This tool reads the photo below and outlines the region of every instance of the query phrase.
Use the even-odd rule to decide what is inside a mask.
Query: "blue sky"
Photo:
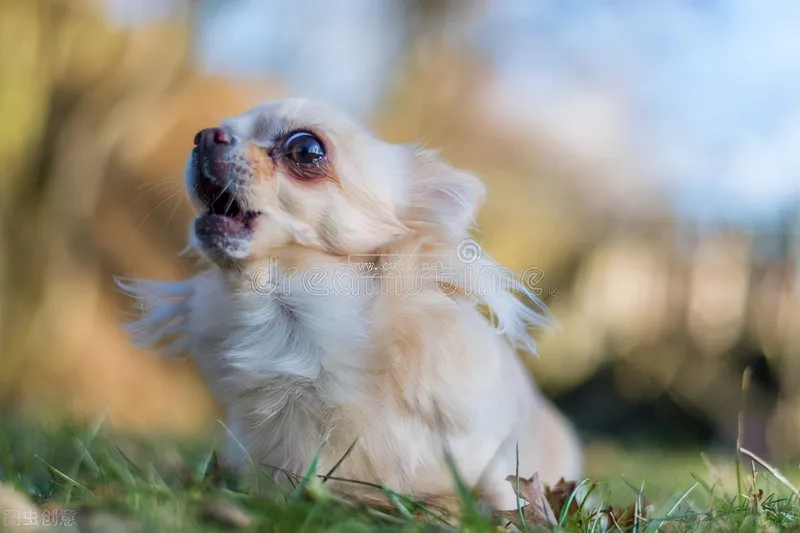
[[[485,15],[459,26],[456,36],[464,45],[486,53],[492,60],[497,78],[516,89],[513,105],[532,120],[559,121],[548,111],[570,103],[566,96],[591,95],[592,101],[613,103],[621,135],[613,136],[614,152],[630,154],[643,162],[641,180],[653,180],[666,187],[678,211],[689,219],[748,223],[767,220],[799,202],[800,186],[800,3],[793,0],[665,0],[600,2],[588,0],[496,0]],[[295,0],[224,0],[201,18],[201,37],[198,47],[203,66],[213,72],[240,75],[282,74],[295,92],[329,99],[357,115],[366,116],[377,102],[390,77],[403,31],[402,18],[384,0]],[[120,21],[146,20],[148,16],[164,16],[168,2],[152,0],[110,0]],[[587,120],[580,135],[601,139],[607,125]]]
[[[697,219],[743,221],[768,218],[797,202],[800,180],[800,3],[791,0],[649,1],[592,2],[588,1],[531,2],[507,0],[494,3],[494,16],[485,20],[478,33],[477,45],[485,47],[497,61],[500,75],[517,76],[521,86],[546,86],[527,102],[533,115],[557,102],[559,95],[576,91],[614,92],[610,97],[623,98],[627,150],[645,160],[645,177],[666,185],[675,199],[677,208],[686,216]]]

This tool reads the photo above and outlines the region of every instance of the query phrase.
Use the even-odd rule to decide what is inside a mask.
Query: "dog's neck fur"
[[[536,354],[536,345],[529,335],[528,326],[551,327],[554,321],[538,298],[481,249],[477,248],[478,260],[466,265],[456,256],[457,242],[443,243],[438,239],[415,238],[401,241],[377,251],[369,268],[357,263],[362,259],[329,255],[298,246],[289,247],[264,260],[228,270],[210,264],[201,274],[183,281],[171,282],[124,278],[116,279],[120,288],[138,301],[144,311],[141,317],[126,326],[141,347],[155,348],[164,355],[191,354],[192,335],[204,333],[187,329],[190,310],[214,302],[231,307],[230,324],[221,327],[207,323],[205,332],[220,330],[220,350],[237,352],[250,342],[259,347],[257,356],[232,357],[243,369],[252,363],[251,371],[263,370],[312,378],[317,377],[323,362],[320,356],[293,357],[293,362],[285,361],[281,350],[272,350],[262,343],[272,338],[274,343],[308,342],[309,351],[315,337],[327,346],[341,337],[342,347],[354,342],[370,342],[367,309],[377,299],[389,299],[407,296],[409,291],[437,289],[454,296],[467,296],[475,305],[484,305],[494,319],[497,330],[514,346]],[[513,295],[515,291],[543,310],[542,314],[532,310]],[[435,262],[438,266],[420,277],[419,272],[424,262]],[[370,272],[381,271],[388,263],[392,276],[369,276]],[[266,323],[283,325],[279,328],[266,328]]]

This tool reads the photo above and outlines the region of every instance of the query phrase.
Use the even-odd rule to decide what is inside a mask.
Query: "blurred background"
[[[182,169],[195,132],[267,99],[297,95],[324,98],[371,125],[384,139],[401,142],[419,140],[440,148],[452,163],[480,174],[489,186],[489,200],[481,215],[481,239],[491,254],[511,268],[540,267],[537,288],[560,322],[561,331],[538,335],[541,358],[530,363],[544,390],[575,421],[586,441],[601,446],[733,449],[740,410],[745,409],[744,445],[775,461],[800,456],[800,295],[798,289],[800,242],[800,3],[791,1],[699,0],[636,2],[494,0],[2,0],[0,10],[0,409],[93,416],[106,409],[111,425],[128,430],[186,435],[211,428],[216,409],[192,368],[133,348],[119,324],[136,311],[113,285],[112,275],[178,279],[191,267],[177,255],[185,247],[191,210],[182,190]],[[743,372],[752,369],[748,394],[742,399]]]

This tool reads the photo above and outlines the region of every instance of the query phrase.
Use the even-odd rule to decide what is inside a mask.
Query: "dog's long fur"
[[[469,239],[469,230],[486,192],[478,178],[448,166],[434,151],[385,143],[324,104],[306,99],[270,102],[221,124],[242,142],[227,158],[237,176],[241,203],[260,212],[253,238],[245,242],[205,241],[192,231],[191,245],[211,262],[197,276],[179,283],[120,279],[120,286],[145,306],[143,316],[128,326],[138,344],[193,358],[215,397],[227,411],[226,425],[233,435],[223,454],[228,465],[242,469],[252,463],[302,475],[319,452],[318,472],[325,473],[345,455],[335,476],[376,483],[422,498],[445,499],[454,492],[452,473],[443,456],[447,449],[465,482],[481,490],[496,508],[515,509],[517,502],[505,477],[518,470],[523,477],[538,471],[545,482],[581,475],[581,450],[571,427],[539,393],[514,349],[536,350],[527,328],[550,324],[550,317],[527,308],[515,293],[544,309],[536,297]],[[283,133],[298,128],[312,131],[325,141],[328,159],[322,179],[300,183],[272,148]],[[192,176],[197,170],[191,158],[187,170],[187,186],[194,202]],[[365,272],[355,254],[367,254],[375,263]],[[357,492],[354,485],[341,485],[340,491]]]

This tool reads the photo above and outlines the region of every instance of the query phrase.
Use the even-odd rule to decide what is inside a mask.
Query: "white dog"
[[[334,476],[380,484],[401,493],[442,502],[455,495],[452,461],[463,480],[499,509],[514,509],[518,504],[506,477],[518,471],[525,478],[536,472],[547,483],[582,475],[582,453],[574,431],[537,390],[514,348],[536,350],[526,328],[547,323],[548,318],[529,309],[513,294],[519,291],[539,302],[468,238],[468,231],[486,195],[480,179],[447,165],[433,151],[383,142],[335,110],[317,101],[293,99],[270,102],[197,134],[186,170],[186,188],[199,213],[190,231],[190,245],[209,261],[206,271],[184,282],[126,281],[120,285],[145,304],[146,314],[129,326],[139,343],[192,356],[215,398],[225,407],[231,439],[222,456],[235,469],[255,464],[303,476],[316,457],[318,473],[325,474],[338,463]],[[335,490],[353,495],[363,486],[340,481]]]

